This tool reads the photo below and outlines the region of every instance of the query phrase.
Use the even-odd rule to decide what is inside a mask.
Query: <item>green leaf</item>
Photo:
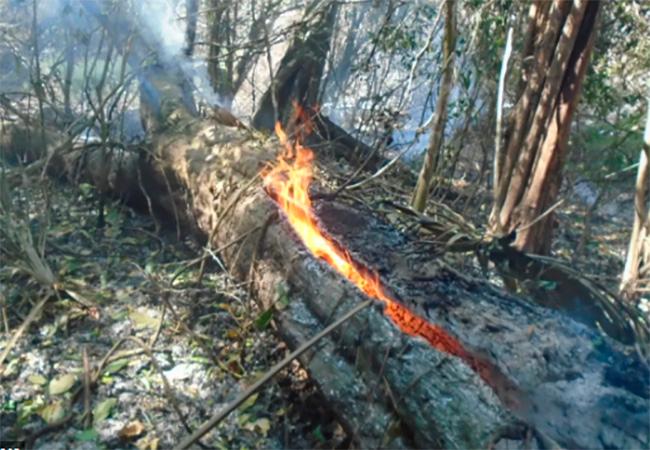
[[[208,358],[201,356],[191,356],[190,359],[191,361],[207,365],[212,364],[212,361]]]
[[[148,260],[145,265],[145,273],[149,274],[153,274],[155,272],[155,268],[156,266],[154,261],[150,260]]]
[[[96,405],[93,411],[93,415],[94,423],[96,424],[103,421],[109,417],[113,408],[117,403],[117,399],[113,398],[108,398]]]
[[[247,425],[251,417],[250,418],[250,414],[246,413],[242,413],[237,416],[237,421],[239,426],[244,427]]]
[[[288,305],[289,307],[290,300],[288,295],[286,291],[282,290],[284,291],[279,292],[279,296],[278,300],[275,305],[276,309],[280,311],[284,310]]]
[[[68,391],[75,383],[77,379],[74,374],[68,373],[55,378],[50,381],[49,386],[49,393],[52,395],[59,395],[64,393]]]
[[[545,290],[555,290],[557,287],[557,282],[548,280],[539,280],[539,287]]]
[[[106,215],[106,222],[112,227],[118,226],[121,221],[122,217],[120,211],[114,208],[107,208]]]
[[[22,426],[25,425],[33,414],[38,413],[45,407],[44,401],[42,396],[38,396],[32,399],[28,399],[20,403],[17,407],[18,424]]]
[[[254,405],[257,400],[258,396],[258,394],[256,393],[252,395],[240,406],[239,411],[241,412],[245,411]]]
[[[118,372],[128,365],[129,360],[125,358],[123,358],[114,361],[107,366],[106,367],[103,372],[103,374],[113,374]]]
[[[324,443],[326,442],[326,440],[322,432],[321,427],[319,424],[313,431],[312,433],[313,435],[319,442]]]
[[[15,411],[17,407],[17,403],[13,400],[9,400],[2,404],[2,410],[7,411]]]
[[[267,328],[273,316],[273,310],[270,308],[260,314],[260,316],[256,319],[255,323],[257,327],[259,330],[263,330]]]
[[[79,431],[74,435],[75,440],[83,442],[92,442],[97,441],[98,437],[99,439],[99,434],[94,429],[90,428],[85,430]]]

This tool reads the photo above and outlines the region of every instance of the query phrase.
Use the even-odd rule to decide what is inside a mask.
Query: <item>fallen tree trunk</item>
[[[508,295],[482,282],[470,280],[439,263],[430,261],[418,244],[378,219],[361,205],[322,201],[316,203],[318,217],[325,230],[350,252],[356,261],[377,270],[388,289],[407,309],[435,327],[435,333],[414,337],[404,333],[385,316],[381,307],[363,311],[301,360],[344,425],[362,447],[484,448],[500,437],[508,438],[525,423],[537,431],[543,442],[554,442],[568,448],[648,448],[648,371],[632,350],[565,316]],[[281,215],[277,215],[275,203],[262,188],[258,175],[264,165],[275,159],[279,144],[273,139],[262,142],[238,130],[225,128],[172,113],[177,123],[160,129],[148,152],[133,153],[127,150],[67,151],[50,155],[50,171],[91,181],[173,218],[186,230],[207,237],[215,249],[241,239],[221,255],[232,275],[251,282],[251,290],[264,308],[275,307],[274,320],[280,334],[293,349],[362,299],[363,294],[323,263],[307,253]],[[11,148],[10,137],[5,139],[3,152]]]

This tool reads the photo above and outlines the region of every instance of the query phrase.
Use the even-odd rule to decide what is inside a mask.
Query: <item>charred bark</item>
[[[362,205],[341,202],[318,201],[315,210],[325,231],[350,252],[357,265],[376,270],[387,289],[399,301],[386,312],[381,306],[363,311],[301,360],[340,419],[362,447],[485,448],[521,424],[533,428],[543,441],[571,448],[647,448],[650,441],[648,369],[631,349],[566,316],[504,293],[486,283],[467,278],[441,263],[432,263],[421,243],[395,230]],[[156,90],[162,109],[155,119],[156,131],[146,152],[126,148],[97,152],[60,145],[55,153],[50,146],[48,168],[55,174],[102,184],[102,188],[171,218],[180,226],[217,248],[230,246],[220,253],[234,277],[250,281],[251,291],[264,309],[273,308],[276,327],[292,349],[365,297],[324,263],[307,254],[259,181],[259,172],[280,150],[276,139],[261,141],[247,133],[196,120],[184,106],[181,89],[174,87],[175,80],[158,71],[145,81]],[[7,153],[18,146],[8,137],[2,148]]]

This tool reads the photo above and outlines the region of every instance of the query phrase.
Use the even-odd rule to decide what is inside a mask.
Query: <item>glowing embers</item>
[[[347,251],[323,233],[315,220],[309,195],[309,187],[313,177],[313,151],[303,146],[299,138],[291,142],[278,122],[274,129],[284,149],[276,164],[263,173],[264,187],[274,196],[297,235],[314,256],[322,259],[367,295],[386,304],[385,313],[404,333],[424,338],[435,348],[466,359],[467,354],[459,342],[441,329],[412,313],[387,294],[380,282],[377,274],[353,261]],[[311,126],[303,111],[298,106],[296,116],[301,122],[298,136],[311,130]]]

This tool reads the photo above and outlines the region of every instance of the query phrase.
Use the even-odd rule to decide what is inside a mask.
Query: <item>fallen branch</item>
[[[220,423],[229,414],[236,409],[242,404],[253,394],[290,363],[311,348],[319,341],[355,315],[373,303],[373,300],[367,300],[359,304],[309,340],[288,355],[264,374],[261,378],[244,391],[221,411],[203,424],[192,434],[184,439],[178,444],[177,448],[182,449],[186,449]]]

